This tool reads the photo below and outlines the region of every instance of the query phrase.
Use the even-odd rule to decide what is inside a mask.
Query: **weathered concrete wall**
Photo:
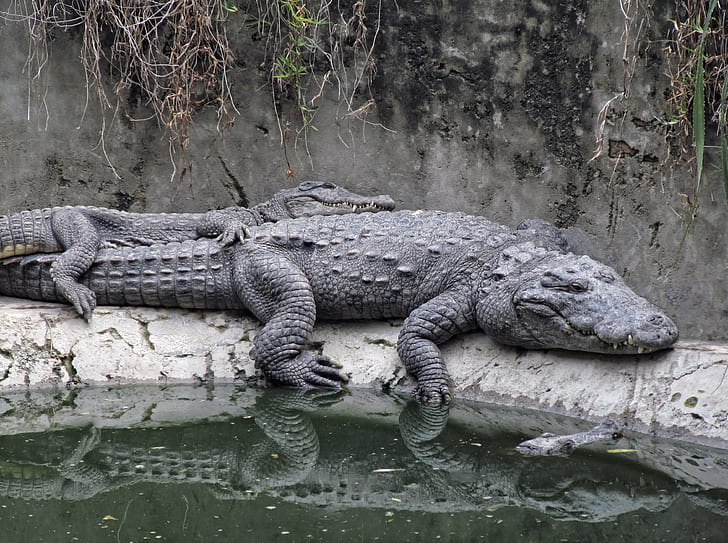
[[[672,350],[651,355],[619,357],[556,351],[527,351],[497,344],[482,334],[472,333],[450,341],[442,347],[457,397],[550,411],[596,421],[607,419],[625,422],[631,429],[728,448],[728,345],[682,343]],[[208,380],[219,383],[256,377],[248,352],[258,328],[254,320],[230,313],[107,307],[98,308],[90,325],[78,318],[70,307],[0,297],[0,330],[4,330],[0,345],[0,388],[6,392],[15,388],[62,386],[73,381],[79,384],[194,382]],[[383,388],[405,392],[414,388],[395,352],[399,326],[373,321],[318,324],[313,340],[323,353],[344,364],[352,387]]]
[[[385,125],[389,130],[339,117],[335,91],[324,97],[307,142],[290,137],[287,154],[298,175],[328,178],[360,192],[389,192],[402,208],[440,208],[480,214],[511,225],[527,217],[542,217],[568,229],[579,248],[613,264],[639,293],[665,307],[678,324],[684,338],[725,339],[722,317],[728,314],[727,283],[719,280],[728,247],[725,206],[715,170],[708,164],[698,218],[679,255],[678,246],[685,228],[686,205],[693,183],[689,166],[672,160],[661,119],[667,118],[665,64],[659,41],[667,36],[672,0],[655,1],[650,20],[637,15],[628,35],[633,38],[642,24],[642,39],[627,50],[634,72],[628,99],[614,100],[605,124],[605,154],[592,162],[599,109],[624,87],[624,17],[618,3],[578,0],[557,3],[488,1],[427,3],[407,0],[381,3],[381,26],[374,52],[378,68],[372,87],[377,107],[367,120]],[[100,204],[138,211],[183,211],[259,202],[293,181],[284,175],[287,165],[264,73],[262,44],[240,18],[231,15],[228,28],[238,60],[230,75],[241,116],[222,136],[217,134],[214,111],[201,110],[192,129],[189,159],[192,167],[183,178],[172,181],[167,145],[154,122],[132,122],[149,114],[140,100],[131,97],[107,113],[105,148],[99,146],[100,115],[93,98],[86,104],[85,81],[79,60],[80,31],[54,31],[48,64],[29,101],[25,30],[21,24],[0,25],[0,158],[3,213],[33,207],[66,204]],[[281,105],[281,122],[295,121],[296,112],[286,103]],[[377,28],[377,5],[370,2],[368,26]],[[117,180],[106,162],[105,151],[122,178]]]

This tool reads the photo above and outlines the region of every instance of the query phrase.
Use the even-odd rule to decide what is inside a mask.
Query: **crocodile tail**
[[[152,306],[209,309],[243,309],[242,304],[235,294],[232,284],[232,265],[226,252],[217,244],[209,240],[199,240],[142,247],[125,247],[99,250],[94,264],[88,272],[79,278],[79,282],[95,294],[98,305]],[[55,254],[33,254],[28,256],[0,259],[0,295],[11,296],[46,301],[65,301],[51,275],[51,270],[59,255]]]
[[[0,258],[5,258],[41,252],[57,252],[63,250],[53,234],[51,227],[51,208],[24,211],[9,215],[0,216]]]

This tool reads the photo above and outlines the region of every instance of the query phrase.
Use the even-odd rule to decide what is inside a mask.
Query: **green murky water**
[[[461,401],[446,409],[422,407],[403,398],[363,391],[341,394],[271,390],[243,390],[228,386],[210,389],[177,386],[101,388],[0,396],[0,541],[6,542],[255,542],[259,541],[534,542],[724,542],[728,540],[728,452],[631,433],[617,442],[597,443],[578,449],[571,457],[526,457],[513,451],[518,442],[546,431],[569,433],[589,428],[590,424],[546,414]]]

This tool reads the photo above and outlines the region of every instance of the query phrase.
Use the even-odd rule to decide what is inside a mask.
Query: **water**
[[[404,398],[363,391],[343,393],[245,389],[231,387],[146,386],[4,395],[0,403],[0,542],[258,542],[356,541],[509,542],[673,542],[728,541],[728,452],[631,433],[619,441],[586,445],[568,457],[526,457],[513,451],[519,442],[543,432],[570,433],[590,428],[588,423],[540,413],[458,400],[450,409],[423,407]]]

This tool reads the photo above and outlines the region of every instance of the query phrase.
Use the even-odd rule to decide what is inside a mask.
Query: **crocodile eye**
[[[588,284],[586,281],[580,280],[575,280],[571,282],[569,286],[570,286],[570,291],[579,293],[584,292],[588,290]]]
[[[601,279],[606,282],[610,283],[614,281],[614,276],[609,271],[605,270],[600,270],[599,274]]]
[[[329,189],[333,189],[337,188],[335,184],[328,182],[324,182],[306,181],[308,182],[303,182],[298,186],[299,190],[306,191],[315,189],[320,188]]]

